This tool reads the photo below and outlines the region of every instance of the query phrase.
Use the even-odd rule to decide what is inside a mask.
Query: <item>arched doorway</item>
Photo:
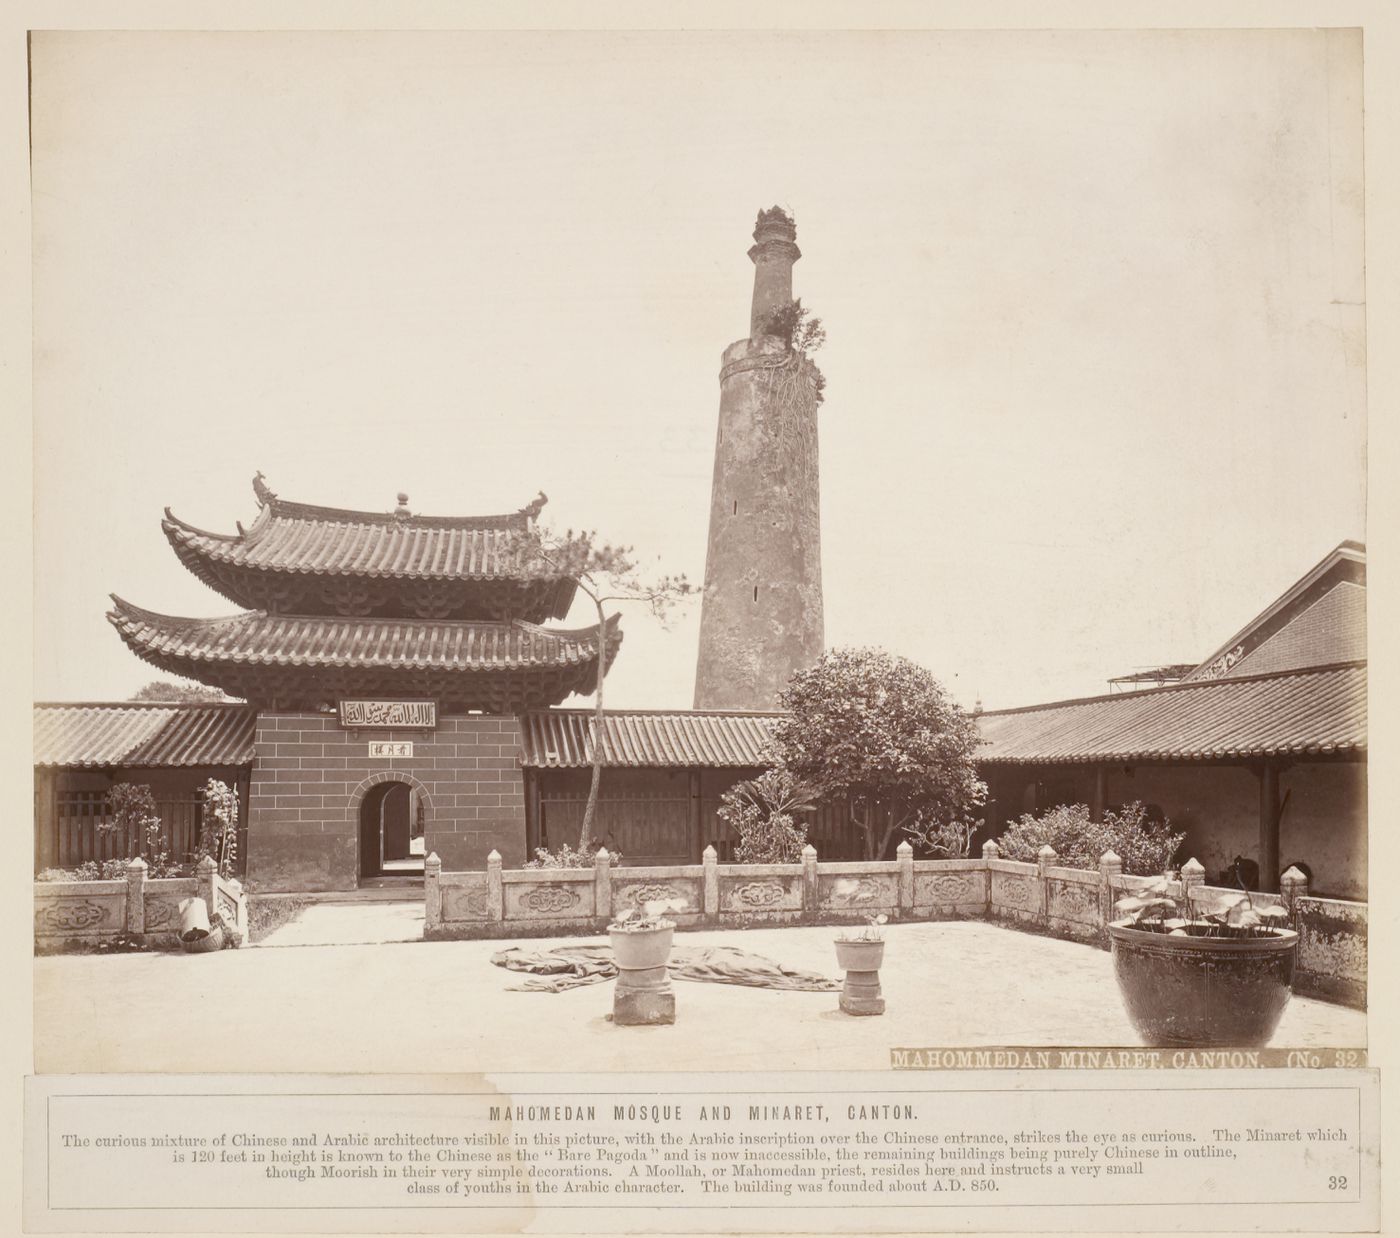
[[[424,850],[423,814],[420,800],[417,805],[408,784],[400,781],[388,781],[370,788],[360,803],[360,853],[359,874],[361,878],[388,876],[419,877],[423,872]]]

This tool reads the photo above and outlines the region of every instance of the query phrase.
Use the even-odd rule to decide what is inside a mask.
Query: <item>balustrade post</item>
[[[606,848],[600,847],[595,858],[595,915],[603,919],[604,923],[610,923],[612,918],[611,905],[611,877],[610,873],[611,857]]]
[[[440,926],[442,919],[442,895],[441,882],[442,862],[437,852],[432,852],[424,859],[425,920],[425,936]]]
[[[718,867],[717,853],[713,845],[707,845],[702,854],[703,892],[703,912],[707,919],[717,918],[719,908]]]
[[[896,851],[898,898],[898,906],[901,912],[912,912],[914,901],[914,884],[913,849],[911,844],[906,840],[900,843]]]
[[[809,843],[803,846],[800,857],[802,868],[802,903],[804,912],[809,916],[815,916],[819,909],[820,901],[818,854],[814,846]]]
[[[1309,886],[1308,878],[1301,870],[1291,865],[1280,877],[1280,891],[1284,907],[1288,914],[1290,924],[1297,928],[1298,904],[1300,899],[1307,897]]]
[[[990,863],[1000,858],[1000,848],[994,840],[988,840],[982,845],[984,904],[984,915],[991,915],[993,908],[993,884]]]
[[[125,927],[128,934],[141,935],[145,933],[145,889],[147,877],[147,863],[138,856],[126,865],[126,874]]]
[[[494,848],[487,856],[487,921],[500,923],[504,920],[504,901],[502,871],[502,857]]]
[[[1122,859],[1110,849],[1102,855],[1099,862],[1101,935],[1102,944],[1108,949],[1109,943],[1107,927],[1112,918],[1113,908],[1116,898],[1115,881],[1122,876]]]
[[[217,890],[217,864],[211,856],[205,855],[196,866],[197,890],[206,905],[211,924],[218,913]]]
[[[1059,856],[1052,847],[1047,844],[1042,846],[1037,854],[1037,870],[1036,877],[1039,894],[1039,915],[1042,922],[1048,922],[1050,911],[1050,903],[1048,869],[1056,865]]]
[[[1189,901],[1195,898],[1199,889],[1205,884],[1205,871],[1203,866],[1193,857],[1183,864],[1180,871],[1184,897]]]

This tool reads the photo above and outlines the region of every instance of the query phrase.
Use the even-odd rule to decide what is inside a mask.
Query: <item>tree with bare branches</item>
[[[546,581],[570,578],[594,606],[597,622],[597,670],[593,711],[589,725],[588,752],[591,765],[591,782],[580,833],[580,848],[588,848],[591,843],[602,768],[601,732],[604,715],[604,679],[607,668],[607,627],[605,606],[610,603],[640,603],[665,626],[670,622],[676,607],[699,590],[683,575],[650,574],[639,562],[631,546],[616,546],[600,541],[595,532],[566,530],[561,534],[534,525],[518,537],[516,547],[520,569],[528,578]]]

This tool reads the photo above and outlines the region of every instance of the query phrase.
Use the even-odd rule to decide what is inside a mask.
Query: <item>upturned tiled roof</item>
[[[1283,755],[1361,755],[1367,748],[1367,673],[1364,661],[1254,676],[1188,682],[1145,691],[1110,695],[980,714],[978,722],[985,743],[978,753],[978,762],[1023,764],[1164,759],[1208,760]]]
[[[777,713],[609,711],[604,716],[601,739],[604,764],[613,767],[756,767],[766,764],[764,755],[774,722],[783,715]],[[522,765],[544,768],[570,768],[591,765],[588,738],[591,710],[543,710],[530,712],[522,718]]]
[[[534,620],[566,617],[576,591],[572,579],[534,580],[521,571],[519,538],[529,531],[545,499],[509,514],[463,517],[434,517],[411,514],[403,504],[394,512],[369,512],[293,503],[280,499],[258,477],[254,484],[261,510],[252,525],[233,534],[210,533],[187,523],[167,509],[161,527],[180,560],[204,583],[240,605],[282,612],[384,614],[386,605],[425,617],[502,618],[507,613]],[[366,593],[360,602],[371,609],[349,609],[357,586]]]
[[[97,768],[101,767],[238,766],[252,763],[255,711],[246,704],[43,703],[33,706],[34,765]]]
[[[113,595],[114,608],[107,616],[129,647],[140,656],[216,664],[240,663],[270,666],[384,667],[414,670],[502,670],[579,665],[596,659],[596,627],[577,630],[548,630],[524,622],[445,621],[269,615],[258,610],[223,618],[202,619],[174,617],[143,610]],[[614,647],[622,639],[616,614],[608,620],[609,641]]]

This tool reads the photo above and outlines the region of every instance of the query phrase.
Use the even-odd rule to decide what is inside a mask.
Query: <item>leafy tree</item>
[[[738,782],[724,793],[718,815],[736,830],[740,839],[734,858],[741,863],[789,863],[798,860],[806,841],[806,825],[799,822],[796,815],[812,811],[813,790],[785,768],[773,768],[754,779]]]
[[[156,679],[146,684],[128,699],[135,702],[210,703],[222,702],[230,699],[219,689],[199,684]]]
[[[935,823],[965,821],[986,798],[986,786],[977,776],[973,756],[980,739],[973,719],[954,703],[931,673],[908,660],[874,648],[847,648],[828,651],[815,666],[795,674],[779,700],[787,712],[774,728],[774,751],[780,765],[811,784],[823,799],[848,803],[851,819],[863,836],[867,860],[884,856],[896,834]]]
[[[590,531],[556,533],[533,525],[516,539],[515,549],[525,578],[542,580],[571,579],[595,607],[597,626],[597,671],[593,714],[589,724],[588,748],[592,769],[590,787],[580,831],[580,848],[588,847],[593,836],[593,823],[601,778],[602,754],[600,738],[604,713],[604,679],[607,667],[607,626],[604,605],[614,602],[641,602],[665,626],[677,605],[698,590],[682,575],[648,576],[639,564],[631,547],[606,544]]]
[[[1010,823],[997,842],[1004,858],[1034,862],[1043,846],[1050,845],[1063,866],[1096,870],[1102,855],[1112,849],[1122,860],[1124,873],[1147,876],[1161,874],[1169,867],[1186,834],[1171,832],[1169,820],[1149,820],[1146,808],[1138,801],[1122,807],[1105,811],[1101,821],[1093,822],[1089,808],[1085,804],[1057,805],[1037,817],[1029,813]]]
[[[794,374],[800,371],[802,361],[810,359],[810,355],[820,350],[826,342],[827,334],[820,318],[814,316],[803,306],[800,297],[772,308],[760,327],[760,333],[781,339],[786,346],[788,366]],[[811,370],[816,402],[819,406],[824,400],[825,377],[814,364]]]

